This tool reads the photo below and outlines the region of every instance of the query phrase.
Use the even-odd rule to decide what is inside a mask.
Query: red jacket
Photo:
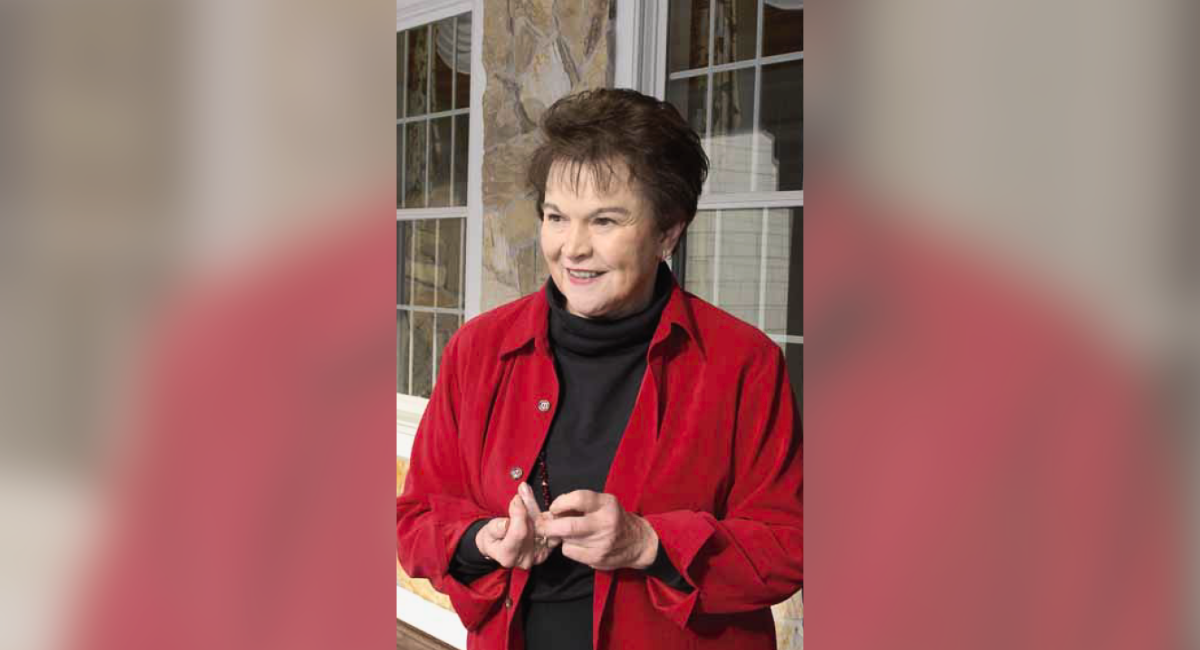
[[[757,330],[675,286],[650,345],[646,374],[605,486],[628,511],[642,515],[654,527],[670,560],[695,590],[687,595],[637,570],[596,571],[593,640],[596,648],[702,648],[775,649],[774,628],[769,607],[790,597],[803,580],[802,488],[802,435],[781,349]],[[398,556],[411,576],[425,578],[449,597],[467,630],[470,649],[523,648],[523,638],[517,606],[529,575],[524,569],[500,569],[465,586],[447,574],[451,557],[464,530],[478,518],[503,516],[519,482],[528,477],[558,406],[559,389],[547,336],[548,304],[542,291],[472,319],[454,336],[445,349],[437,383],[416,437],[405,487],[397,502]],[[550,400],[551,408],[543,413],[539,401]]]

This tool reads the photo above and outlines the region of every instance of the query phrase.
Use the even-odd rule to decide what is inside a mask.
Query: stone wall
[[[483,99],[484,147],[482,170],[483,231],[482,306],[485,311],[536,290],[547,277],[538,242],[538,224],[534,196],[525,188],[525,166],[537,142],[537,124],[546,108],[563,95],[586,89],[613,85],[613,3],[609,0],[581,2],[577,0],[486,0],[484,13],[483,60],[487,84]]]

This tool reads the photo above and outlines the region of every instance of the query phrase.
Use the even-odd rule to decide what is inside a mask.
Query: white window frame
[[[471,75],[468,155],[467,208],[413,208],[397,209],[397,221],[437,218],[465,217],[464,276],[464,322],[479,314],[481,309],[482,249],[482,224],[481,177],[483,116],[481,107],[486,80],[482,60],[483,22],[484,0],[396,0],[396,33],[468,12],[472,15],[471,48]],[[397,392],[397,454],[406,457],[411,449],[412,440],[428,399]]]
[[[482,104],[486,80],[482,60],[484,0],[396,0],[396,33],[460,14],[470,12],[472,20],[471,43],[471,74],[468,161],[467,208],[425,208],[397,210],[397,221],[437,218],[465,217],[464,276],[464,323],[481,312],[482,249],[482,221],[481,180],[483,129]],[[467,632],[456,615],[420,597],[397,585],[396,613],[398,619],[456,648],[465,649]],[[397,392],[397,457],[409,458],[417,427],[428,403],[427,399]]]

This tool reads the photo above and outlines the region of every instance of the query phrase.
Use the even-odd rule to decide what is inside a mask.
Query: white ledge
[[[460,650],[466,650],[467,631],[456,614],[428,601],[400,586],[397,586],[397,618],[402,621]]]

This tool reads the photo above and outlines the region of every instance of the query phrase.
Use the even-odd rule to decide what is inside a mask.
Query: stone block
[[[509,12],[512,19],[524,19],[534,28],[544,34],[552,32],[554,25],[551,0],[510,0],[506,2],[498,0],[490,0],[486,8],[494,8]]]
[[[567,47],[570,53],[570,59],[578,65],[590,58],[595,51],[603,44],[608,28],[609,0],[601,0],[590,2],[579,2],[575,0],[556,0],[553,4],[553,13],[561,40]]]
[[[577,90],[607,87],[613,87],[614,73],[611,54],[606,48],[594,53],[586,62],[580,71],[580,77]]]
[[[491,73],[512,68],[512,51],[513,37],[512,19],[507,9],[507,2],[490,0],[485,4],[482,60],[485,72]]]
[[[561,97],[572,92],[572,80],[558,48],[547,47],[540,49],[533,54],[529,68],[523,71],[518,71],[517,79],[521,104],[523,111],[531,123],[535,123],[545,108]]]

